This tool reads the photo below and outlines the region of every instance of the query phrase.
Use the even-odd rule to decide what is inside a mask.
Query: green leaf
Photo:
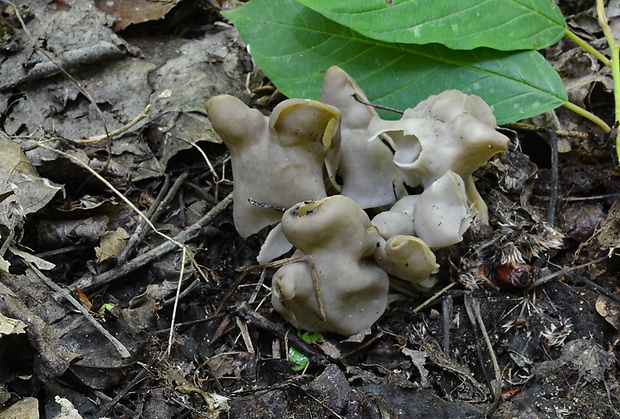
[[[302,353],[297,349],[291,346],[288,350],[288,355],[289,361],[291,361],[296,365],[292,366],[294,371],[301,371],[305,369],[309,363],[309,358]],[[299,337],[307,343],[311,343],[324,338],[322,334],[317,332],[305,332],[297,331],[298,338]]]
[[[115,304],[107,303],[103,303],[98,312],[98,314],[103,315],[104,315],[106,311],[111,311],[115,306]]]
[[[565,34],[566,26],[563,15],[553,0],[393,0],[393,2],[382,0],[353,1],[348,0],[296,0],[330,19],[352,29],[365,36],[382,41],[419,44],[440,43],[450,48],[467,50],[479,47],[487,47],[505,51],[542,49],[555,43]]]
[[[492,108],[500,125],[536,115],[559,106],[568,99],[559,76],[545,59],[536,51],[504,52],[481,48],[470,51],[455,51],[438,44],[420,45],[391,44],[367,38],[335,22],[292,0],[252,0],[239,8],[225,13],[226,17],[232,21],[249,47],[252,56],[275,85],[288,97],[319,99],[324,71],[332,65],[338,65],[355,78],[370,100],[376,103],[401,109],[412,107],[429,96],[447,89],[456,89],[481,96]]]
[[[288,355],[289,361],[294,362],[294,366],[291,368],[295,371],[302,371],[306,368],[309,363],[309,358],[300,352],[300,351],[293,347],[289,347],[288,351]]]

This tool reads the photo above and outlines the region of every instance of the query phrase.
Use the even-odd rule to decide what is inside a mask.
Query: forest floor
[[[472,418],[583,418],[620,417],[620,270],[616,248],[620,247],[620,177],[613,137],[563,108],[556,111],[559,132],[542,120],[526,121],[541,129],[500,128],[512,141],[511,150],[478,175],[477,184],[491,211],[491,224],[501,236],[500,219],[518,220],[521,229],[547,221],[564,235],[562,248],[533,261],[537,275],[532,288],[518,292],[468,290],[458,283],[426,305],[429,295],[397,300],[368,332],[350,339],[329,335],[308,343],[271,307],[271,269],[257,269],[241,276],[252,265],[265,236],[255,235],[244,241],[235,231],[230,204],[233,181],[228,152],[206,118],[204,103],[215,94],[228,93],[265,110],[281,100],[252,61],[235,29],[207,2],[107,2],[116,19],[86,1],[23,1],[22,23],[6,1],[0,2],[0,235],[0,418],[34,417],[205,418],[355,418]],[[563,76],[571,99],[613,124],[612,75],[566,40],[543,52]],[[603,37],[591,11],[566,10],[569,23],[604,51]],[[470,237],[450,252],[461,256],[485,238]],[[450,284],[450,255],[442,255],[442,286]],[[523,182],[508,187],[508,176]]]

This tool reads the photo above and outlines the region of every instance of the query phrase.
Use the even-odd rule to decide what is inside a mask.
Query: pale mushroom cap
[[[403,176],[394,163],[391,150],[380,141],[368,142],[369,136],[368,129],[370,121],[378,116],[373,107],[364,104],[359,101],[369,102],[366,96],[356,83],[348,74],[338,67],[331,67],[326,73],[321,94],[321,101],[337,107],[342,114],[340,158],[338,173],[342,180],[342,189],[341,194],[349,197],[356,201],[362,208],[374,208],[392,204],[405,193]]]
[[[432,95],[425,100],[419,103],[415,108],[407,109],[404,114],[403,118],[418,117],[435,119],[446,123],[450,122],[463,113],[469,114],[487,126],[494,129],[496,126],[496,120],[490,107],[479,96],[467,94],[457,90],[446,90],[436,95]]]
[[[387,121],[377,118],[372,121],[370,132],[374,135],[387,134],[392,140],[395,151],[394,162],[404,173],[409,185],[416,186],[420,183],[426,187],[450,170],[465,178],[487,162],[494,155],[508,149],[509,139],[469,114],[459,114],[447,123],[442,121],[426,118],[411,117],[395,121]]]
[[[339,133],[340,113],[336,108],[311,100],[286,100],[279,104],[269,118],[262,115],[231,96],[221,95],[209,100],[205,106],[213,126],[230,150],[235,186],[233,192],[233,216],[238,233],[245,238],[267,226],[278,222],[282,216],[280,212],[251,204],[250,200],[285,208],[305,199],[319,199],[327,196],[324,177],[325,168],[335,177],[337,158],[329,158],[330,151],[338,148],[340,140]]]
[[[372,219],[372,224],[377,228],[380,235],[386,240],[397,235],[412,235],[414,232],[413,220],[412,216],[401,212],[389,210],[391,211],[385,211],[378,214]]]
[[[386,308],[389,283],[388,274],[369,260],[380,241],[378,232],[360,206],[348,197],[336,195],[315,201],[301,202],[291,207],[282,218],[282,228],[288,240],[298,249],[294,256],[305,256],[306,260],[283,266],[275,273],[272,283],[274,308],[299,328],[316,331],[327,331],[350,336],[370,326],[379,318]],[[325,318],[321,318],[318,293],[320,293],[324,306]],[[312,271],[314,267],[318,282],[318,290],[313,286]]]
[[[325,320],[321,319],[316,295],[313,287],[310,266],[303,262],[297,262],[283,266],[274,275],[272,282],[272,304],[275,310],[285,317],[293,326],[299,329],[321,332],[331,332],[346,336],[353,335],[373,325],[387,308],[389,280],[386,272],[374,265],[361,264],[343,255],[335,255],[333,260],[322,256],[315,258],[315,265],[323,268],[319,274],[320,290],[325,310]]]
[[[408,235],[396,235],[385,241],[378,247],[374,255],[376,261],[389,275],[409,282],[410,285],[417,289],[423,288],[427,292],[426,287],[421,287],[420,284],[427,283],[430,276],[438,271],[439,266],[436,262],[435,256],[429,247],[424,241],[417,237]]]
[[[475,212],[469,207],[463,179],[456,173],[449,171],[423,191],[414,206],[414,228],[417,235],[432,248],[446,247],[459,242],[463,240],[463,235],[471,223]]]
[[[367,215],[359,205],[350,198],[340,195],[335,195],[320,200],[303,202],[294,205],[286,211],[282,218],[282,224],[285,236],[296,248],[307,254],[314,254],[317,250],[328,249],[340,251],[346,246],[358,258],[372,254],[378,239],[378,234],[371,224]]]
[[[218,95],[206,101],[205,108],[208,116],[214,129],[220,136],[229,149],[233,149],[247,141],[249,137],[262,135],[268,128],[268,120],[258,110],[250,108],[240,100],[235,97],[228,95]],[[244,121],[240,124],[238,121]]]
[[[378,114],[372,107],[363,104],[356,100],[353,95],[364,102],[368,102],[366,95],[352,78],[343,70],[336,66],[332,66],[326,71],[321,92],[321,101],[336,107],[340,110],[343,116],[342,129],[347,130],[365,131],[372,117]]]

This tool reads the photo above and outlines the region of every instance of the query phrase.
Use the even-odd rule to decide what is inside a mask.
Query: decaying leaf
[[[19,320],[7,317],[0,313],[0,337],[4,335],[16,334],[20,334],[24,333],[27,326],[25,323]]]
[[[82,419],[82,417],[72,403],[67,399],[63,397],[56,395],[55,400],[61,407],[61,411],[58,415],[53,418],[55,419]]]
[[[126,230],[120,227],[115,230],[104,233],[100,238],[100,246],[95,247],[96,257],[96,262],[100,263],[113,256],[118,256],[124,248],[129,235]]]
[[[27,215],[36,212],[45,206],[62,188],[54,184],[47,179],[40,177],[21,149],[19,145],[4,137],[0,137],[0,193],[7,197],[0,202],[0,224],[12,229]]]
[[[613,326],[616,330],[620,330],[620,304],[603,295],[599,295],[599,296],[595,304],[596,311],[602,316],[604,317],[607,322]]]
[[[52,248],[62,247],[73,243],[79,240],[84,240],[88,242],[96,242],[104,233],[109,220],[107,216],[99,215],[88,218],[76,220],[47,220],[39,223],[38,230],[39,244]]]
[[[402,353],[410,358],[420,373],[421,377],[421,385],[423,388],[429,386],[428,377],[429,372],[425,366],[427,354],[424,351],[412,350],[408,348],[403,348],[401,351]]]
[[[608,213],[607,218],[597,234],[599,244],[601,249],[612,249],[620,247],[620,200],[617,200],[610,209]]]
[[[27,397],[15,403],[1,413],[0,416],[3,419],[31,418],[34,419],[39,417],[39,404],[37,399],[33,397]]]
[[[36,352],[34,360],[35,364],[35,370],[42,378],[53,379],[62,375],[77,356],[62,343],[56,331],[51,327],[39,316],[32,311],[13,293],[12,287],[20,286],[12,275],[0,273],[0,281],[4,284],[1,288],[6,291],[0,290],[0,310],[5,316],[20,320],[28,324],[27,335],[29,343]]]
[[[95,0],[96,7],[115,16],[117,19],[113,27],[115,32],[120,31],[131,24],[141,23],[151,21],[162,19],[180,0],[157,1],[141,0]]]
[[[16,256],[20,257],[26,261],[31,263],[35,265],[38,269],[43,270],[49,270],[53,269],[56,265],[41,258],[26,252],[20,250],[10,246],[9,250]]]

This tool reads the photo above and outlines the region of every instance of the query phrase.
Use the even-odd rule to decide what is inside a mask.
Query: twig
[[[185,171],[178,176],[170,189],[168,187],[169,177],[167,176],[161,191],[154,204],[147,212],[146,216],[152,222],[156,222],[161,215],[171,203],[174,197],[185,181],[189,177],[189,172]],[[118,258],[118,264],[122,264],[128,260],[137,244],[146,236],[148,230],[146,229],[147,225],[143,218],[141,219],[132,236],[128,241],[125,247]]]
[[[620,192],[616,193],[612,193],[601,195],[594,195],[582,197],[563,197],[561,201],[570,202],[590,201],[599,200],[608,200],[614,198],[620,197]],[[537,199],[545,201],[551,199],[547,196],[535,195],[531,195],[531,197]]]
[[[529,131],[547,133],[548,129],[537,125],[520,122],[515,122],[513,123],[508,123],[501,126],[500,128],[504,127],[516,130]],[[590,138],[590,134],[574,130],[568,130],[558,129],[553,132],[559,137],[570,137],[577,138],[586,139]]]
[[[450,326],[452,317],[453,309],[453,299],[451,295],[447,295],[445,299],[442,302],[443,326],[443,346],[444,354],[449,358],[450,340]]]
[[[356,101],[361,104],[374,108],[391,112],[402,115],[404,114],[404,111],[383,105],[371,103],[360,98],[357,93],[355,93],[351,95],[355,101]]]
[[[426,307],[446,292],[457,284],[456,282],[452,282],[446,286],[442,289],[438,291],[424,302],[416,307],[413,311],[417,313]]]
[[[219,177],[215,171],[215,169],[207,155],[204,150],[200,147],[194,142],[189,141],[185,139],[181,140],[185,142],[194,148],[200,153],[207,164],[214,180],[216,185],[217,185],[222,181]]]
[[[569,268],[564,269],[553,273],[544,277],[538,279],[525,291],[530,291],[555,279],[561,276],[574,271],[585,268],[592,265],[603,261],[609,257],[607,255],[589,262]]]
[[[79,302],[64,289],[45,276],[35,265],[26,260],[24,261],[48,287],[52,288],[57,293],[59,293],[73,305],[79,312],[83,314],[88,321],[107,339],[109,340],[123,358],[128,358],[132,356],[124,345],[110,334]]]
[[[88,137],[88,138],[70,140],[73,142],[78,143],[84,145],[91,145],[98,144],[105,141],[122,134],[129,130],[135,125],[144,119],[150,112],[152,107],[149,103],[141,113],[129,122],[123,126],[113,131],[97,136]]]
[[[557,208],[559,188],[559,164],[558,141],[557,137],[553,131],[549,130],[548,132],[549,136],[551,151],[551,173],[550,196],[549,206],[547,216],[547,222],[552,228],[555,224],[555,217]]]
[[[169,336],[168,340],[168,344],[166,353],[170,356],[173,341],[174,331],[174,327],[176,319],[176,315],[178,306],[179,297],[181,290],[181,286],[183,281],[183,277],[185,265],[187,254],[187,249],[184,245],[182,253],[182,260],[176,292],[173,309]]]
[[[315,363],[322,366],[327,366],[332,362],[324,355],[319,353],[311,346],[302,339],[298,337],[293,333],[290,333],[290,329],[274,323],[268,320],[256,312],[245,302],[242,302],[235,313],[248,321],[248,323],[268,332],[277,337],[283,340],[287,339],[298,350],[309,358],[311,362]]]
[[[101,408],[94,416],[100,418],[105,417],[120,401],[130,391],[139,383],[146,378],[149,372],[148,368],[155,364],[155,363],[160,357],[155,358],[146,366],[143,365],[143,369],[122,389],[107,403],[103,406]]]
[[[201,282],[201,278],[195,278],[194,281],[182,290],[178,297],[179,300],[185,297],[194,290],[200,286]],[[172,304],[176,301],[177,297],[172,297],[165,300],[161,304],[162,307],[166,307]],[[179,327],[183,324],[175,324],[175,328]]]
[[[95,276],[89,275],[82,278],[73,284],[84,291],[92,290],[107,284],[138,269],[178,247],[176,243],[185,243],[193,239],[199,235],[202,228],[210,223],[225,209],[232,203],[232,194],[230,194],[195,223],[174,237],[174,242],[167,241],[147,252],[138,256],[127,263],[119,266],[107,272]]]
[[[487,415],[497,408],[500,400],[502,380],[501,373],[493,348],[480,313],[480,308],[479,301],[473,297],[472,292],[466,292],[464,298],[465,307],[473,329],[476,336],[476,344],[478,351],[480,364],[494,399],[494,402],[487,412]],[[495,387],[487,373],[486,364],[479,341],[479,334],[482,334],[486,347],[489,356],[494,370],[494,375]]]
[[[255,200],[249,197],[248,201],[250,204],[258,208],[267,209],[273,210],[278,212],[285,213],[287,210],[287,208],[278,206],[270,203],[260,202]]]
[[[608,298],[616,302],[620,303],[620,296],[617,295],[598,284],[577,273],[574,273],[570,276],[574,278],[593,289],[601,294],[605,295]]]
[[[138,243],[142,241],[147,232],[146,228],[146,222],[145,224],[142,218],[139,222],[130,238],[128,240],[118,257],[118,264],[122,264],[126,262],[133,252]],[[168,193],[170,184],[170,176],[166,174],[159,193],[152,205],[146,210],[146,217],[153,222],[157,221],[154,215],[164,200]]]

